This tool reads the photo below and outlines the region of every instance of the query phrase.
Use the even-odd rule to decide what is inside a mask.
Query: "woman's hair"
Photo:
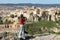
[[[23,14],[21,14],[20,17],[23,17]]]

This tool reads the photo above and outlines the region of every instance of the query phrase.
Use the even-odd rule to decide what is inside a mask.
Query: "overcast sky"
[[[35,3],[44,4],[60,4],[60,0],[0,0],[0,3],[32,3],[37,4]]]

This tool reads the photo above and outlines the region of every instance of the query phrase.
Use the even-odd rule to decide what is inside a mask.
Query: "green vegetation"
[[[34,35],[34,34],[38,34],[41,33],[39,34],[48,33],[55,33],[50,29],[56,27],[57,27],[56,22],[43,20],[44,21],[35,22],[31,24],[25,24],[25,30],[29,32],[27,33]]]
[[[56,21],[56,24],[57,22],[60,26],[60,20]]]
[[[4,21],[0,20],[0,24],[3,24],[3,22]]]

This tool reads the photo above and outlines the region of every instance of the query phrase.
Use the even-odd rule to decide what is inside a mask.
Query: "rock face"
[[[52,34],[39,34],[39,35],[27,36],[26,35],[26,40],[60,40],[60,35]],[[17,36],[17,35],[13,33],[11,34],[7,35],[9,36],[4,36],[4,34],[1,38],[0,36],[0,40],[20,40]]]
[[[60,40],[60,35],[52,34],[47,35],[45,34],[46,35],[37,36],[34,38],[30,40]]]

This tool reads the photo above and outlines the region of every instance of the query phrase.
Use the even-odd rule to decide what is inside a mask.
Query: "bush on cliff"
[[[34,34],[40,34],[48,32],[47,33],[53,32],[49,29],[56,27],[57,27],[56,23],[52,21],[42,20],[42,21],[31,23],[33,24],[25,24],[25,30],[29,32],[28,33],[33,35]]]

